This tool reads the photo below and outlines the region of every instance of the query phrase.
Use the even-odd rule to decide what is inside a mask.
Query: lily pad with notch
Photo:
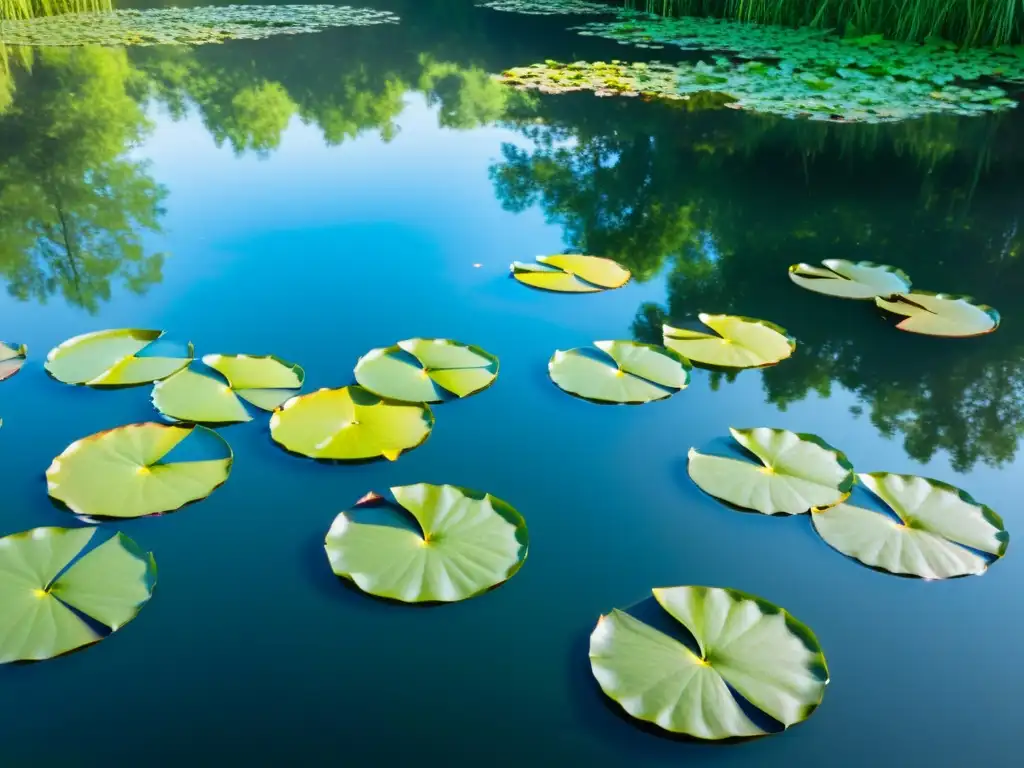
[[[740,508],[752,510],[768,515],[788,515],[801,514],[842,503],[849,497],[855,478],[852,466],[843,453],[814,435],[764,427],[746,429],[729,428],[735,442],[759,460],[760,465],[747,457],[737,458],[704,454],[692,448],[689,452],[688,469],[691,480],[707,494]]]
[[[164,348],[171,345],[166,342],[157,343],[164,335],[163,331],[135,329],[114,329],[83,334],[64,341],[48,353],[44,367],[51,376],[64,383],[97,387],[116,387],[146,384],[167,377],[189,365],[195,355],[193,345],[189,342],[183,350],[174,349],[175,354],[164,354]]]
[[[760,598],[733,589],[693,586],[653,589],[655,599],[677,624],[677,629],[687,631],[695,648],[617,608],[600,618],[592,634],[589,654],[593,673],[604,692],[634,718],[654,724],[669,732],[710,740],[761,736],[787,728],[808,718],[821,703],[829,677],[825,657],[813,632],[783,609]],[[778,724],[770,729],[748,716],[750,708]]]
[[[876,298],[876,304],[885,311],[905,317],[895,326],[901,330],[921,334],[945,337],[972,337],[996,331],[1000,323],[1000,315],[994,308],[976,303],[971,297],[922,291],[914,291],[905,295],[894,296],[890,299]]]
[[[132,620],[151,597],[156,581],[156,565],[151,553],[143,552],[133,540],[119,533],[86,551],[97,533],[97,528],[70,528],[41,527],[0,538],[0,663],[49,659],[98,642]]]
[[[549,291],[567,293],[593,293],[622,287],[631,279],[631,272],[616,262],[606,258],[585,255],[565,254],[538,256],[535,263],[514,262],[511,266],[511,274],[518,281],[531,287]]]
[[[921,477],[886,473],[859,474],[860,486],[873,496],[866,504],[845,503],[811,514],[816,532],[834,549],[874,569],[899,575],[935,580],[984,573],[992,562],[1005,554],[1010,537],[1002,520],[995,512],[960,489],[939,481]]]
[[[28,351],[27,346],[23,344],[9,343],[0,341],[0,382],[15,375],[25,363]]]
[[[296,394],[305,379],[302,367],[272,356],[227,355],[211,354],[202,357],[202,364],[209,370],[203,371],[194,364],[155,384],[152,395],[153,404],[164,416],[182,422],[217,424],[249,421],[253,418],[243,403],[247,402],[262,410],[272,411]]]
[[[669,325],[663,325],[663,339],[665,346],[696,364],[710,367],[739,369],[771,366],[791,356],[796,346],[795,340],[781,327],[765,320],[731,315],[714,315],[702,313],[698,316],[701,323],[711,329],[713,333],[674,327]]]
[[[804,263],[792,265],[789,269],[789,277],[796,285],[815,292],[835,297],[862,300],[886,297],[910,292],[912,287],[910,278],[901,270],[895,267],[866,261],[853,262],[842,259],[825,259],[820,268]]]
[[[271,438],[288,451],[319,460],[361,461],[383,457],[395,461],[402,452],[418,447],[428,438],[434,423],[433,412],[425,403],[409,403],[382,398],[361,387],[353,385],[335,389],[323,389],[309,394],[293,397],[270,417]]]
[[[481,348],[446,339],[413,338],[402,341],[390,347],[374,349],[359,359],[354,371],[356,380],[361,387],[379,396],[406,402],[438,403],[475,394],[491,386],[497,378],[499,366],[498,359]]]
[[[363,591],[379,597],[410,603],[460,601],[480,594],[508,580],[519,570],[526,558],[529,544],[526,523],[518,512],[505,502],[488,494],[456,486],[421,483],[391,488],[394,504],[371,492],[351,510],[338,515],[326,537],[325,548],[334,574],[351,581]],[[366,508],[384,505],[414,521],[417,528],[359,521]]]
[[[556,351],[549,362],[549,376],[563,390],[578,397],[600,403],[627,404],[639,404],[667,398],[688,386],[690,375],[690,366],[687,360],[671,350],[638,342],[620,340],[616,341],[595,341],[593,347]]]
[[[153,423],[141,423],[128,425],[97,433],[74,442],[55,458],[46,472],[49,495],[62,503],[74,514],[91,520],[111,518],[133,518],[165,514],[206,497],[228,479],[233,459],[230,447],[216,432],[201,426],[175,426]]]

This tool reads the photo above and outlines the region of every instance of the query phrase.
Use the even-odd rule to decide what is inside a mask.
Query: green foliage
[[[1017,0],[658,0],[627,0],[627,6],[654,13],[693,16],[716,16],[744,21],[797,26],[807,25],[845,30],[855,34],[880,33],[898,39],[921,41],[937,35],[963,45],[999,45],[1010,42],[1024,42],[1024,6]]]

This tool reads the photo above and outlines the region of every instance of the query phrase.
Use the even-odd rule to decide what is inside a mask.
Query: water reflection
[[[892,127],[820,125],[736,116],[722,111],[679,110],[655,104],[610,104],[588,97],[563,96],[543,100],[543,126],[523,125],[528,147],[505,145],[502,161],[490,169],[497,194],[509,211],[539,205],[550,221],[562,224],[568,249],[610,255],[645,279],[666,270],[667,301],[639,307],[633,327],[636,338],[658,344],[664,320],[683,321],[701,311],[737,313],[770,319],[790,329],[801,342],[795,358],[761,373],[766,399],[780,409],[815,392],[827,396],[835,383],[858,394],[872,423],[885,435],[901,437],[908,455],[923,462],[944,449],[956,470],[965,471],[978,462],[1000,466],[1013,458],[1024,427],[1024,338],[1016,324],[1015,288],[1024,278],[1024,236],[1019,227],[1024,188],[1020,174],[1021,154],[1013,139],[1021,124],[1011,119],[975,121],[927,119]],[[892,330],[867,306],[810,295],[789,285],[785,267],[800,260],[816,263],[825,258],[870,259],[897,264],[909,272],[919,287],[971,294],[1003,310],[1005,323],[997,333],[985,339],[947,341],[915,337]],[[715,387],[735,377],[712,376]]]
[[[0,272],[14,298],[44,302],[55,294],[91,312],[111,297],[112,286],[119,283],[138,294],[161,280],[162,254],[147,252],[141,241],[145,232],[158,232],[165,190],[150,176],[145,162],[131,157],[131,149],[141,142],[151,127],[139,102],[130,93],[135,73],[124,51],[97,49],[44,49],[27,58],[32,70],[16,65],[9,74],[14,96],[0,118]]]

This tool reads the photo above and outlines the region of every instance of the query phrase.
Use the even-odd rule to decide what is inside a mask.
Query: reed
[[[72,13],[108,10],[111,6],[111,0],[0,0],[0,20],[13,20]]]
[[[961,45],[998,45],[1024,42],[1024,0],[627,0],[627,5],[666,15],[716,16],[751,22],[832,28],[844,33],[848,30],[859,34],[880,33],[892,39],[920,41],[933,36],[950,40]]]

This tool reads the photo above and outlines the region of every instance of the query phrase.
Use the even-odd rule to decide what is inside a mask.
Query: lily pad
[[[27,347],[24,345],[0,342],[0,382],[11,377],[17,373],[25,362],[27,354]]]
[[[761,427],[750,429],[729,429],[736,442],[759,459],[761,466],[749,460],[703,454],[690,448],[688,469],[691,479],[706,493],[741,508],[754,510],[767,515],[782,514],[793,515],[839,504],[848,498],[854,483],[854,470],[844,454],[814,435]]]
[[[263,410],[273,410],[295,395],[302,385],[305,376],[302,368],[273,356],[224,355],[212,354],[201,358],[204,364],[222,375],[227,381],[187,368],[155,384],[152,397],[154,405],[164,416],[181,421],[197,423],[228,423],[248,421],[252,418],[242,402],[244,400]]]
[[[716,333],[711,334],[663,325],[664,345],[695,363],[722,368],[749,368],[773,365],[790,356],[795,349],[796,343],[783,328],[764,320],[730,315],[712,315],[701,313],[698,320]]]
[[[97,528],[66,528],[42,527],[0,538],[0,663],[49,659],[105,639],[80,614],[114,632],[133,619],[151,597],[156,581],[156,566],[152,554],[143,552],[132,540],[122,534],[117,534],[84,555],[83,551],[96,534]]]
[[[610,259],[600,257],[568,254],[558,254],[547,256],[539,256],[535,264],[514,262],[511,267],[513,277],[523,284],[544,290],[568,293],[590,293],[619,288],[626,284],[631,278],[631,272]]]
[[[337,389],[322,389],[313,393],[292,398],[271,416],[270,425],[272,438],[289,451],[313,458],[327,460],[365,460],[380,457],[395,461],[402,452],[417,447],[428,438],[435,419],[428,405],[420,403],[406,403],[382,398],[358,386],[347,386]]]
[[[1004,556],[1010,538],[1000,517],[991,509],[975,500],[964,491],[936,480],[919,477],[884,473],[871,473],[858,475],[861,484],[885,504],[890,514],[850,504],[843,504],[811,515],[814,527],[826,542],[836,550],[873,568],[900,575],[939,579],[984,573],[991,560]]]
[[[746,716],[734,690],[749,703],[787,728],[809,717],[822,700],[828,679],[826,660],[812,631],[780,608],[757,597],[731,589],[685,586],[652,590],[657,602],[691,634],[700,653],[695,653],[683,643],[618,609],[601,617],[589,640],[592,672],[605,693],[633,717],[655,724],[668,731],[708,740],[757,736],[769,733]]]
[[[483,7],[498,11],[515,13],[525,15],[608,15],[615,14],[620,10],[608,5],[584,0],[483,0],[477,3],[477,7]]]
[[[193,345],[188,343],[186,357],[138,356],[141,352],[163,336],[162,330],[116,329],[89,333],[66,340],[49,352],[44,367],[54,378],[65,383],[102,387],[126,386],[148,383],[165,378],[189,365],[194,355]]]
[[[397,503],[416,521],[420,533],[392,526],[356,522],[353,517],[361,507],[382,501],[373,493],[352,511],[339,514],[326,537],[325,547],[333,570],[338,576],[351,580],[362,590],[377,596],[407,602],[453,602],[473,597],[511,578],[523,564],[528,551],[528,536],[525,521],[511,506],[491,495],[454,486],[422,483],[390,489]]]
[[[101,45],[105,46],[196,45],[221,42],[232,39],[262,39],[273,35],[311,33],[337,27],[397,23],[399,18],[390,12],[329,5],[285,5],[279,6],[232,5],[186,8],[123,9],[112,11],[76,13],[8,20],[0,27],[0,43],[30,46],[70,46]]]
[[[652,345],[629,341],[596,341],[593,348],[578,348],[565,351],[557,350],[549,362],[549,373],[555,384],[565,391],[582,398],[603,403],[638,404],[666,398],[687,387],[690,374],[688,361],[673,351]]]
[[[790,279],[799,286],[815,292],[841,298],[858,299],[870,299],[908,293],[911,289],[911,280],[903,271],[888,265],[881,265],[870,262],[852,262],[841,259],[827,259],[822,262],[823,268],[803,263],[794,265],[789,268]]]
[[[355,369],[356,381],[365,389],[380,396],[407,402],[437,403],[452,398],[462,398],[484,390],[494,382],[498,374],[498,359],[481,348],[446,339],[430,339],[416,338],[402,341],[390,347],[374,349],[359,359]]]
[[[216,432],[200,426],[169,426],[153,422],[128,425],[97,433],[74,442],[55,458],[46,472],[49,495],[65,504],[73,514],[89,518],[134,518],[167,513],[206,497],[227,480],[232,464],[232,454],[229,446]],[[172,450],[185,451],[185,446],[179,447],[188,438],[188,447],[204,448],[203,453],[217,452],[224,457],[200,460],[168,460]]]
[[[970,297],[920,291],[915,291],[908,294],[896,296],[891,299],[876,298],[876,303],[881,309],[906,317],[895,326],[902,330],[920,334],[947,337],[968,337],[982,335],[996,330],[1000,323],[1000,315],[996,310],[986,305],[975,303]]]

